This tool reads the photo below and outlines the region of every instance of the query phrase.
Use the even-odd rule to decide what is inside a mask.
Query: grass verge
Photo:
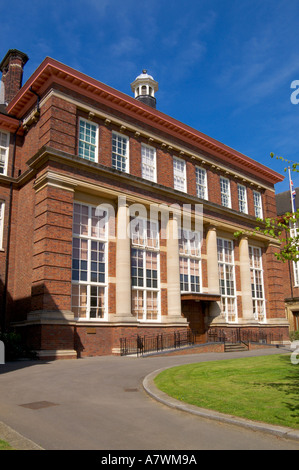
[[[0,451],[3,450],[13,450],[13,449],[6,441],[0,440]]]
[[[158,388],[170,396],[184,402],[200,407],[257,421],[299,429],[299,365],[292,364],[289,354],[245,358],[198,363],[175,367],[164,371],[155,378],[155,383]]]

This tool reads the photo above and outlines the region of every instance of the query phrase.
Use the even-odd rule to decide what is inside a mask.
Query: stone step
[[[245,344],[241,343],[225,343],[224,350],[226,352],[244,351],[248,350],[248,348]]]

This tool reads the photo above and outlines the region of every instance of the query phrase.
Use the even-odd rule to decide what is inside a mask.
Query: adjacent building
[[[298,331],[299,329],[299,261],[286,260],[283,267],[285,271],[284,282],[284,296],[286,311],[286,316],[289,322],[291,332]],[[277,211],[278,216],[283,216],[286,214],[291,213],[299,207],[299,188],[295,188],[295,207],[292,208],[290,191],[283,192],[276,195]],[[290,226],[290,230],[283,235],[283,238],[287,239],[296,235],[295,234],[294,227]]]
[[[196,331],[198,341],[206,342],[209,329],[229,333],[237,328],[245,331],[276,335],[287,342],[289,326],[285,316],[282,266],[274,257],[278,242],[262,234],[251,236],[257,217],[272,217],[277,215],[274,185],[284,178],[279,174],[220,142],[160,112],[156,100],[159,85],[145,69],[131,84],[133,96],[126,95],[51,58],[46,58],[23,86],[22,81],[23,68],[29,57],[18,50],[9,50],[0,65],[2,84],[0,112],[0,221],[1,328],[17,328],[40,357],[49,358],[112,354],[119,354],[120,338],[188,330]],[[243,236],[235,237],[235,231],[241,231]]]

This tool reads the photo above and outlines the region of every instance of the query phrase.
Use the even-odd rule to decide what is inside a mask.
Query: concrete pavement
[[[265,349],[241,353],[207,353],[172,357],[164,355],[144,358],[102,357],[44,363],[34,361],[9,363],[0,367],[0,388],[1,392],[0,413],[0,439],[6,440],[16,449],[62,449],[66,450],[95,449],[197,449],[280,449],[299,450],[299,431],[252,422],[182,404],[166,396],[154,386],[153,379],[158,370],[182,364],[239,357],[281,353],[287,351],[280,349]]]

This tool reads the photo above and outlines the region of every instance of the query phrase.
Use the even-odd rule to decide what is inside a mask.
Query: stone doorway
[[[196,337],[195,339],[196,343],[204,343],[206,340],[205,317],[204,313],[203,302],[194,300],[182,300],[182,315],[186,318],[189,323],[189,328],[195,333]]]

